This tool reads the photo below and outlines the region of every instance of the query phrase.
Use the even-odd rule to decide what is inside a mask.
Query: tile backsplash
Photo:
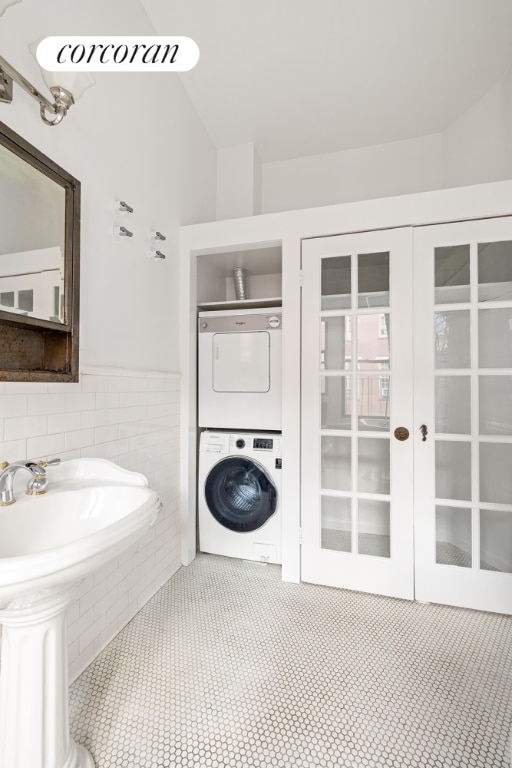
[[[162,499],[164,506],[155,526],[133,547],[85,579],[80,586],[76,601],[68,609],[68,623],[70,679],[74,679],[159,588],[180,566],[179,493],[179,375],[156,372],[141,372],[93,368],[83,370],[77,384],[0,383],[0,461],[57,456],[63,460],[84,457],[107,458],[127,469],[143,473]],[[15,514],[15,505],[9,509]]]

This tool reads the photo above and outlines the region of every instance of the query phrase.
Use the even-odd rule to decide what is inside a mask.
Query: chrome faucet
[[[48,485],[48,481],[45,468],[50,465],[55,465],[60,463],[60,459],[55,459],[48,461],[43,461],[39,462],[32,460],[24,460],[13,462],[11,465],[6,462],[0,465],[3,470],[0,474],[0,506],[12,505],[15,501],[13,489],[14,478],[16,474],[20,469],[25,469],[32,475],[27,484],[26,494],[31,495],[39,495],[46,492]]]

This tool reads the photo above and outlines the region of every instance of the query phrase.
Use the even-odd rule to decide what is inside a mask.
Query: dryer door
[[[224,459],[217,463],[208,474],[205,484],[205,499],[211,513],[216,520],[229,530],[242,533],[254,531],[260,528],[270,519],[277,509],[277,492],[274,484],[264,468],[255,461],[243,456],[237,456]]]
[[[212,381],[213,391],[219,393],[267,393],[270,388],[270,334],[266,331],[249,332],[215,333],[212,340],[213,348]]]

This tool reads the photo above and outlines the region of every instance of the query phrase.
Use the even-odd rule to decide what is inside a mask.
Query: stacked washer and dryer
[[[199,549],[204,552],[251,560],[281,563],[281,343],[282,308],[200,312],[198,322],[198,426],[204,430],[200,433],[198,485]]]

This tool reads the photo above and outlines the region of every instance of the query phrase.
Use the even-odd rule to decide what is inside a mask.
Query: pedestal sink
[[[153,524],[162,505],[156,493],[149,488],[143,475],[125,470],[109,461],[96,459],[69,460],[47,470],[49,490],[42,496],[29,496],[17,489],[15,505],[0,507],[0,623],[2,627],[2,646],[0,666],[0,767],[5,768],[93,768],[94,763],[89,753],[71,739],[69,732],[66,609],[75,597],[77,588],[84,576],[105,563],[131,545]]]

